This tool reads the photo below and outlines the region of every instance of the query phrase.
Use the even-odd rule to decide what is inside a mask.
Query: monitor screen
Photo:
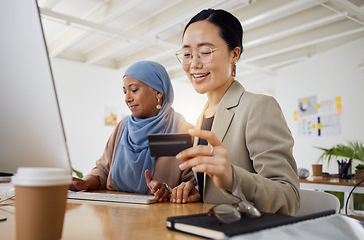
[[[0,28],[1,32],[0,51],[0,114],[0,172],[11,173],[16,173],[18,167],[60,167],[71,171],[71,167],[61,115],[47,51],[38,8],[36,0],[14,0],[10,1],[2,1],[0,8]]]

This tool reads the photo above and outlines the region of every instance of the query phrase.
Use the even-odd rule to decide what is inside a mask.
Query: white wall
[[[260,93],[268,93],[274,96],[280,104],[284,113],[295,140],[294,153],[298,167],[303,167],[311,170],[311,164],[316,162],[321,152],[312,146],[330,147],[338,143],[345,143],[346,139],[364,141],[364,106],[364,72],[357,66],[364,63],[364,38],[322,54],[313,57],[304,62],[294,65],[283,70],[274,76],[268,76],[248,81],[240,80],[247,90]],[[69,147],[73,167],[86,173],[93,167],[95,162],[102,153],[108,137],[114,128],[104,125],[105,108],[111,107],[117,109],[118,120],[123,116],[131,114],[125,105],[122,90],[122,72],[58,59],[51,59]],[[293,113],[297,108],[297,99],[317,94],[321,98],[337,96],[342,96],[343,113],[341,118],[342,122],[342,132],[341,136],[323,137],[305,137],[297,135],[297,124],[293,119]],[[175,93],[175,101],[173,106],[175,110],[183,114],[188,121],[194,124],[206,101],[206,97],[195,92],[188,81],[172,81]],[[332,163],[329,170],[325,164],[323,169],[332,173],[337,173],[337,165]]]
[[[94,165],[96,160],[101,156],[107,140],[114,127],[104,125],[105,107],[113,107],[118,110],[117,114],[120,120],[121,111],[125,105],[123,100],[121,74],[116,71],[100,68],[93,67],[74,62],[56,59],[51,59],[54,76],[63,120],[72,164],[74,168],[86,174]]]
[[[275,76],[264,77],[243,83],[247,90],[254,92],[268,92],[274,96],[280,104],[284,113],[295,140],[294,154],[297,162],[298,167],[302,167],[306,168],[311,172],[311,164],[317,162],[319,156],[322,152],[312,146],[331,147],[336,144],[345,144],[347,140],[357,140],[364,141],[364,69],[360,69],[359,65],[364,63],[364,39],[360,39],[316,56],[281,71]],[[297,102],[299,98],[311,96],[316,95],[323,99],[332,97],[341,96],[342,100],[341,131],[341,135],[335,136],[310,137],[297,135],[297,122],[294,121],[294,111],[297,110]],[[333,173],[338,173],[337,165],[335,162],[328,167],[325,162],[323,171]]]

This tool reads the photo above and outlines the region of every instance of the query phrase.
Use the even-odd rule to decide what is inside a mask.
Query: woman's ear
[[[158,110],[161,109],[163,103],[162,98],[163,95],[161,94],[163,93],[157,92],[156,96],[158,103],[156,107]]]
[[[162,100],[163,94],[159,92],[157,92],[157,96],[156,97]]]
[[[233,64],[235,64],[239,59],[240,54],[241,50],[240,47],[235,47],[235,48],[232,52],[232,58],[233,56],[232,63]]]

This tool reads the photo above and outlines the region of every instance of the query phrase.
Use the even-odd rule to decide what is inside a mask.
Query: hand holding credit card
[[[185,133],[181,134],[152,134],[148,135],[149,145],[150,150],[151,154],[152,157],[171,156],[175,156],[180,152],[187,148],[192,147],[192,138],[189,134]]]

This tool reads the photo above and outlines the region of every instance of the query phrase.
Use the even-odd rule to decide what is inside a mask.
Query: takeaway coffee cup
[[[12,178],[12,182],[15,188],[15,202],[16,224],[16,239],[21,240],[25,239],[29,240],[56,239],[61,239],[62,235],[63,223],[67,198],[68,187],[72,180],[70,173],[63,169],[55,168],[18,168],[17,174]]]

